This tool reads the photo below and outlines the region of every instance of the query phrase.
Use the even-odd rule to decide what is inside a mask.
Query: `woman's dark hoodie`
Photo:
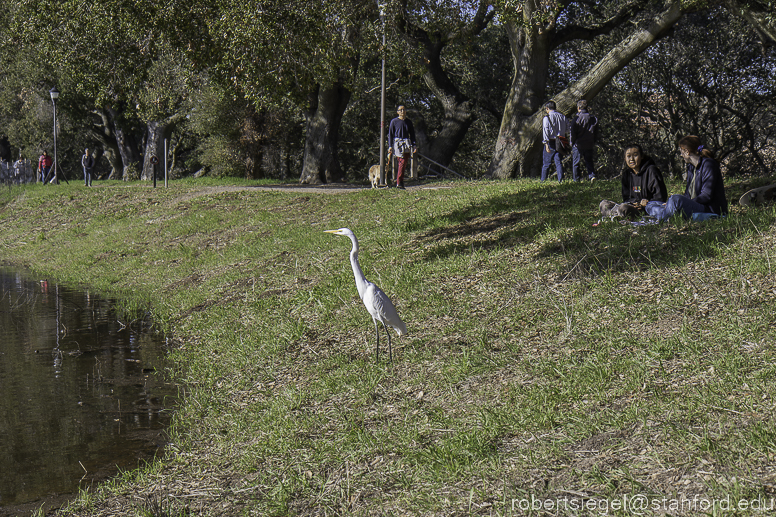
[[[622,172],[622,194],[624,203],[637,203],[642,200],[666,202],[668,198],[667,193],[667,189],[661,173],[653,160],[648,156],[644,156],[640,168],[638,175],[634,173],[632,169],[625,167]]]
[[[685,194],[684,195],[705,206],[705,211],[714,213],[718,215],[725,215],[728,211],[728,205],[724,189],[722,176],[719,164],[716,160],[706,157],[702,157],[697,168],[688,163],[687,170],[687,184]],[[692,190],[693,184],[695,188],[694,193]]]

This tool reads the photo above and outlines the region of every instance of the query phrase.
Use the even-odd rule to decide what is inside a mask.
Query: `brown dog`
[[[380,165],[372,165],[369,170],[369,180],[371,184],[371,188],[376,188],[379,186],[380,176]]]

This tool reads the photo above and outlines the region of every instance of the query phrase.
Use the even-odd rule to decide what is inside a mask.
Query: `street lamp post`
[[[57,159],[57,120],[56,103],[60,93],[56,87],[53,87],[50,91],[50,95],[52,100],[53,106],[54,132],[53,131],[54,139],[54,160],[53,164],[54,170],[54,176],[52,180],[56,182],[57,178],[57,168],[58,164]]]
[[[380,145],[380,185],[386,185],[385,162],[385,143],[386,139],[385,132],[385,102],[386,98],[385,83],[386,78],[385,65],[385,48],[386,44],[385,25],[385,4],[378,1],[378,6],[380,13],[380,18],[382,25],[382,49],[381,47],[382,59],[381,86],[381,111],[380,126],[381,130]]]

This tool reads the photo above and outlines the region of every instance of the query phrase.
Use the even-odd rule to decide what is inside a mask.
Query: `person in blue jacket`
[[[687,165],[686,188],[684,195],[672,195],[665,204],[654,202],[647,205],[646,209],[649,214],[660,220],[666,220],[676,214],[681,214],[684,219],[690,219],[694,213],[709,213],[718,216],[726,215],[728,211],[728,205],[725,194],[723,180],[719,163],[715,160],[713,152],[704,146],[697,136],[691,135],[683,138],[678,142],[680,155]]]
[[[406,117],[406,109],[404,105],[399,105],[397,108],[398,117],[394,118],[390,123],[388,137],[389,146],[388,155],[395,154],[398,162],[397,171],[397,188],[401,189],[405,189],[404,182],[404,174],[407,167],[410,163],[411,154],[417,153],[415,133],[414,126],[411,120]]]

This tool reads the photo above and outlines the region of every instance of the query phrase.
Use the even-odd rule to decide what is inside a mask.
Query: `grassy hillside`
[[[776,490],[776,312],[776,209],[733,207],[728,219],[700,224],[675,223],[637,228],[611,223],[593,227],[600,198],[617,198],[618,181],[561,185],[531,181],[437,184],[436,188],[338,193],[258,190],[251,185],[177,182],[168,189],[112,182],[91,189],[75,186],[0,189],[0,260],[26,266],[42,274],[122,296],[129,306],[147,308],[175,343],[175,376],[188,393],[177,413],[167,456],[79,498],[62,515],[371,515],[601,515],[632,515],[638,500],[645,515],[712,513],[711,503],[749,516],[755,503],[770,504]],[[394,337],[394,364],[374,360],[374,326],[357,296],[348,259],[350,241],[322,230],[349,226],[359,238],[363,273],[391,296],[410,333]],[[736,200],[750,185],[731,182],[728,199]]]

